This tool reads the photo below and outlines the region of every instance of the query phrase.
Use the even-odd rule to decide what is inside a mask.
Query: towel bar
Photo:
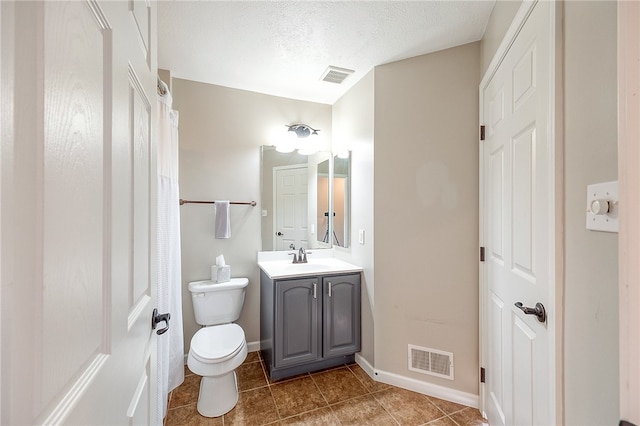
[[[215,201],[204,201],[190,200],[180,199],[179,202],[180,205],[193,203],[194,204],[215,204]],[[255,206],[258,204],[254,201],[248,202],[243,202],[231,201],[230,204],[235,205],[248,205]]]

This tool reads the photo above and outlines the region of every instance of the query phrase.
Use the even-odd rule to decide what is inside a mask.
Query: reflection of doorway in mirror
[[[274,246],[276,250],[289,250],[292,246],[297,249],[301,247],[308,248],[307,231],[307,206],[308,188],[307,169],[306,165],[298,165],[294,166],[288,166],[274,167],[275,192],[274,197],[274,230]]]
[[[335,177],[333,185],[333,198],[334,214],[333,225],[335,237],[337,241],[336,244],[341,247],[345,247],[345,229],[347,229],[345,225],[345,203],[347,199],[345,192],[346,186],[346,177]]]
[[[325,175],[318,173],[317,180],[317,200],[316,221],[318,230],[317,235],[317,241],[331,244],[331,240],[329,237],[329,201],[328,197],[329,191],[329,184],[328,175]]]

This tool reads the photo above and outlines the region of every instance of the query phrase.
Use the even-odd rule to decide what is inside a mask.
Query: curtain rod
[[[215,204],[215,201],[204,201],[188,200],[180,199],[179,202],[180,205],[193,203],[194,204]],[[255,206],[258,204],[254,201],[248,202],[243,202],[231,201],[230,204],[237,205],[248,205]]]

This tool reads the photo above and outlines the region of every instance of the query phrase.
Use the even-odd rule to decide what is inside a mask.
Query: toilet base
[[[219,417],[233,409],[237,403],[238,399],[238,395],[237,380],[235,370],[221,376],[208,377],[204,376],[201,380],[200,389],[197,406],[197,410],[202,416],[209,417]]]

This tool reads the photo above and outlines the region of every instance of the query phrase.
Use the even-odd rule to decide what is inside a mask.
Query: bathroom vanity
[[[308,264],[293,264],[285,262],[259,262],[261,273],[261,352],[271,379],[275,380],[299,374],[354,362],[354,354],[360,350],[361,314],[361,268],[332,258],[328,259],[316,259]]]

